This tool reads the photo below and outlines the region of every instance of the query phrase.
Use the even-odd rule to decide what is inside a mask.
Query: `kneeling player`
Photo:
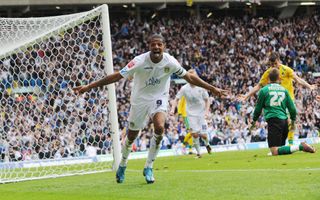
[[[287,109],[289,110],[291,121],[291,131],[293,131],[295,126],[296,114],[297,114],[295,106],[287,90],[278,83],[279,79],[279,69],[273,68],[270,72],[269,77],[270,83],[261,89],[259,93],[258,98],[257,104],[254,111],[253,123],[250,129],[253,128],[263,109],[265,118],[268,124],[268,145],[273,156],[274,155],[281,155],[290,154],[296,151],[302,151],[306,152],[315,153],[315,149],[303,141],[300,145],[284,146],[289,132],[286,110]]]

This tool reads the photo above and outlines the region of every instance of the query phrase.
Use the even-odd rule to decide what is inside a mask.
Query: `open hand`
[[[247,100],[246,99],[245,95],[238,95],[236,99],[238,99],[236,100],[243,103]]]
[[[230,96],[230,92],[231,91],[222,89],[216,88],[214,88],[216,89],[211,91],[211,92],[218,96],[222,98],[228,98],[226,97]]]
[[[318,85],[317,87],[317,84],[314,84],[310,86],[310,90],[314,90],[317,89]]]

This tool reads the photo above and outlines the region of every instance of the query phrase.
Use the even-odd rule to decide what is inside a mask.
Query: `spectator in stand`
[[[98,128],[103,130],[103,135],[108,135],[110,127],[108,123],[107,92],[101,89],[94,90],[89,94],[76,99],[67,88],[86,83],[102,78],[104,67],[102,54],[103,50],[100,24],[92,21],[87,24],[77,26],[69,33],[53,36],[27,48],[27,50],[0,59],[0,104],[2,108],[0,114],[0,132],[8,146],[5,160],[8,160],[15,150],[18,160],[25,145],[22,141],[22,134],[35,133],[30,142],[33,156],[42,159],[52,158],[52,144],[59,140],[61,145],[68,145],[72,156],[84,156],[89,137],[94,131],[85,132],[89,129]],[[241,92],[251,90],[267,67],[265,58],[276,48],[281,62],[296,71],[297,75],[310,83],[315,83],[316,79],[311,74],[320,71],[320,53],[319,12],[309,16],[300,16],[282,20],[275,19],[271,16],[261,18],[237,17],[231,16],[203,19],[200,23],[193,18],[185,18],[163,17],[159,19],[140,22],[127,18],[110,22],[113,36],[123,28],[123,36],[112,37],[112,54],[116,71],[124,67],[127,61],[147,50],[147,31],[161,32],[168,40],[167,46],[168,52],[174,56],[185,69],[193,68],[200,72],[200,77],[210,83],[215,82],[222,88],[231,88],[234,96]],[[212,132],[215,137],[211,136],[211,143],[225,144],[236,140],[249,142],[248,128],[254,107],[255,96],[242,105],[238,102],[229,100],[211,99],[209,123],[212,122]],[[301,118],[297,125],[301,125],[301,132],[296,132],[295,138],[315,135],[320,125],[320,103],[313,103],[317,92],[299,88],[295,88],[296,104]],[[121,129],[128,127],[129,100],[132,84],[130,80],[121,79],[116,88],[119,116],[119,124]],[[185,128],[176,124],[176,116],[170,116],[166,132],[173,132],[178,134],[175,138],[183,139]],[[142,145],[148,146],[150,139],[149,135],[151,130],[149,125],[142,131],[144,143],[140,142],[137,149],[146,149]],[[13,93],[13,89],[20,89],[25,87],[40,88],[40,93],[28,94]],[[180,88],[180,84],[175,84],[169,91],[171,101]],[[58,127],[61,135],[68,135],[68,137],[55,137],[54,129]],[[99,122],[96,128],[93,120],[96,116]],[[262,125],[266,121],[262,116],[259,120]],[[304,129],[301,124],[309,124]],[[240,127],[233,127],[239,123]],[[12,160],[17,160],[14,155]]]

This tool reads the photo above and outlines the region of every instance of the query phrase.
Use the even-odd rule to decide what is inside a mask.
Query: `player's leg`
[[[316,151],[315,147],[314,147],[310,145],[305,142],[301,142],[301,144],[299,146],[299,150],[302,151],[311,153],[315,153]]]
[[[183,120],[187,131],[187,133],[184,139],[184,145],[188,148],[189,152],[189,154],[192,154],[192,148],[193,144],[192,137],[192,133],[190,131],[190,127],[189,118],[187,116],[183,116]]]
[[[295,130],[291,130],[291,125],[290,114],[288,109],[286,109],[287,114],[288,118],[288,122],[289,126],[288,128],[289,130],[287,136],[288,143],[289,145],[293,145],[294,140],[294,136]],[[298,119],[298,114],[297,117]]]
[[[160,144],[162,140],[162,135],[164,132],[164,127],[166,116],[167,115],[163,112],[158,112],[154,114],[153,119],[154,126],[155,130],[155,132],[151,139],[150,146],[147,159],[143,173],[148,184],[153,183],[155,180],[153,174],[153,164],[160,149]]]
[[[200,134],[196,132],[194,132],[193,134],[192,132],[193,144],[195,148],[197,153],[197,157],[200,158],[201,158],[200,147],[200,142],[199,138]]]
[[[293,147],[297,152],[297,150],[311,153],[315,153],[316,151],[316,149],[312,146],[308,144],[305,142],[301,142],[300,145],[293,145],[294,138],[294,134],[295,130],[291,131],[290,132],[291,128],[290,126],[291,124],[290,120],[288,120],[289,126],[288,137],[287,135],[288,139],[288,142],[290,146],[295,146]],[[299,117],[298,115],[297,117]],[[288,119],[290,119],[289,117]]]
[[[211,154],[211,148],[209,144],[209,142],[207,130],[207,129],[208,126],[206,121],[203,116],[202,120],[201,139],[203,140],[207,150],[208,154]]]
[[[208,154],[211,154],[211,150],[212,150],[210,146],[207,134],[201,134],[201,138],[203,141],[206,147]]]
[[[125,177],[125,172],[128,160],[128,158],[132,148],[132,144],[138,135],[139,134],[139,130],[130,130],[129,128],[128,133],[128,134],[123,145],[122,146],[122,158],[120,162],[119,166],[116,173],[116,180],[118,183],[122,183],[124,181]]]
[[[290,128],[291,124],[290,122],[289,124],[289,129],[287,137],[288,141],[289,146],[290,145],[293,145],[294,137],[294,130],[291,130],[291,126]]]
[[[267,121],[268,125],[268,145],[273,156],[280,155],[289,154],[290,152],[290,148],[288,151],[288,148],[284,146],[283,142],[285,141],[284,138],[286,135],[288,131],[288,125],[287,120],[283,120],[276,118],[272,118]]]
[[[131,106],[129,117],[128,119],[129,123],[128,135],[125,138],[125,140],[122,146],[121,153],[122,151],[122,158],[116,173],[116,180],[118,183],[122,183],[124,181],[125,177],[125,172],[128,160],[128,158],[132,148],[132,144],[138,135],[140,130],[144,127],[147,121],[147,112],[148,108],[144,105],[142,106],[136,105],[138,106]]]
[[[192,135],[190,131],[189,130],[185,137],[183,142],[187,144],[188,144],[190,140],[192,137]]]
[[[201,118],[197,116],[189,116],[189,119],[190,129],[192,133],[193,146],[195,147],[197,153],[197,157],[199,158],[201,157],[200,150],[200,140],[199,140],[201,128],[202,123],[201,122]]]
[[[274,147],[270,148],[272,155],[282,155],[291,154],[297,151],[302,151],[310,153],[315,153],[316,151],[316,149],[310,145],[302,141],[300,145],[290,145],[278,147]]]
[[[153,121],[155,130],[155,132],[151,139],[149,152],[148,154],[148,158],[145,167],[149,167],[151,168],[153,167],[153,163],[155,159],[160,148],[160,144],[162,140],[162,135],[164,132],[164,127],[166,116],[166,114],[162,112],[157,112],[159,113],[155,113],[153,117]]]
[[[192,134],[188,129],[188,132],[185,137],[183,142],[185,146],[189,149],[189,154],[192,154],[192,148],[193,142],[192,138]]]
[[[280,155],[284,155],[291,154],[297,151],[302,151],[311,153],[315,153],[315,149],[311,146],[304,142],[303,142],[299,145],[289,145],[287,146],[283,145],[284,138],[287,136],[288,132],[288,121],[286,120],[282,120],[274,118],[269,120],[268,121],[268,144],[271,152],[273,156]]]

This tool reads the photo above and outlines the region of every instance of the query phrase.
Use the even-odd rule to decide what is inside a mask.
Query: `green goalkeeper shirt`
[[[257,104],[255,108],[254,113],[253,120],[256,121],[259,117],[262,111],[263,108],[264,110],[264,115],[266,120],[271,119],[269,118],[288,119],[286,111],[288,108],[290,115],[291,121],[295,121],[297,112],[294,104],[288,92],[285,88],[280,85],[276,83],[272,83],[270,84],[269,84],[264,87],[259,91]]]

